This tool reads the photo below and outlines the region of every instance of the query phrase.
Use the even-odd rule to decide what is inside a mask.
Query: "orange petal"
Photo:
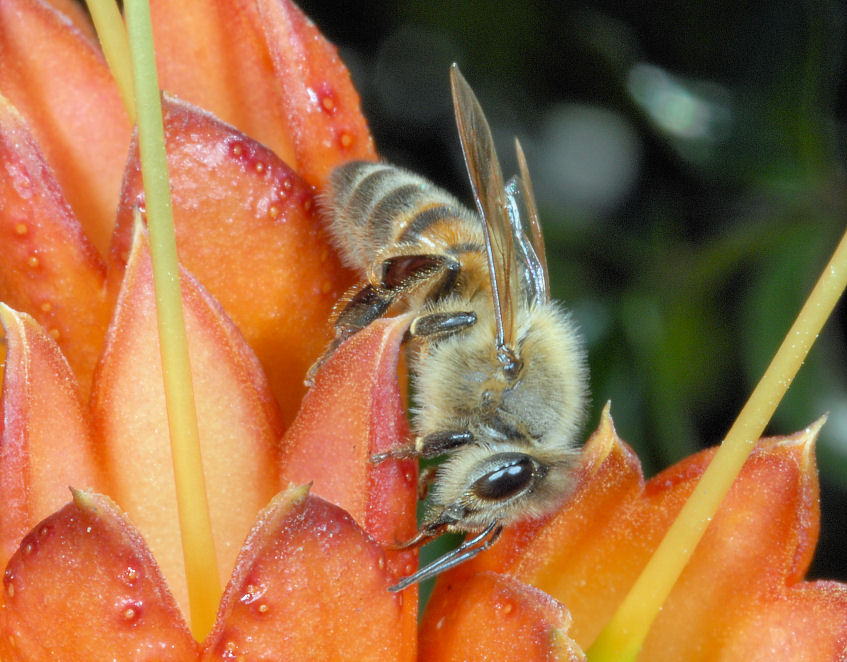
[[[847,585],[822,581],[799,584],[789,589],[782,597],[772,601],[767,598],[761,603],[751,607],[744,622],[737,624],[729,634],[721,659],[748,662],[770,662],[777,659],[781,661],[827,662],[844,659],[844,655],[847,650]]]
[[[452,592],[442,592],[433,596],[433,607],[440,615],[437,621],[428,620],[422,626],[420,636],[421,658],[429,662],[487,660],[568,660],[581,661],[586,658],[567,633],[571,620],[564,607],[544,593],[510,577],[485,571],[461,581]]]
[[[336,51],[293,4],[284,0],[265,2],[214,2],[176,3],[165,0],[153,0],[151,9],[157,44],[157,59],[162,87],[186,100],[207,109],[269,147],[311,184],[319,184],[334,166],[350,160],[376,158],[371,138],[359,107],[359,98]]]
[[[184,608],[187,602],[159,349],[150,257],[145,231],[138,227],[112,325],[95,379],[92,401],[95,428],[103,446],[106,468],[114,482],[111,492],[148,541],[179,603]],[[277,444],[282,430],[278,414],[257,360],[219,306],[185,270],[181,278],[194,391],[211,517],[222,581],[228,577],[241,544],[256,515],[278,489]]]
[[[237,2],[214,0],[175,3],[171,0],[151,0],[150,5],[156,45],[157,68],[161,88],[210,112],[266,145],[288,164],[295,164],[295,158],[292,138],[285,129],[284,116],[271,62],[260,30],[255,29],[256,9],[249,0]]]
[[[5,170],[0,182],[0,234],[5,237],[0,264],[0,300],[35,317],[58,341],[69,360],[87,398],[95,364],[101,350],[109,313],[104,293],[105,266],[83,232],[20,114],[0,96],[0,160]]]
[[[287,424],[293,419],[305,391],[303,376],[329,342],[331,329],[328,319],[335,301],[352,282],[352,274],[342,268],[318,222],[314,192],[295,173],[266,148],[203,111],[185,103],[166,98],[164,117],[176,232],[181,263],[195,275],[227,311],[261,361]],[[129,250],[134,206],[143,206],[144,198],[137,149],[134,145],[124,183],[116,231],[111,250],[110,273],[119,273]]]
[[[605,532],[628,506],[640,496],[644,485],[637,456],[617,437],[607,406],[599,427],[584,446],[572,493],[556,515],[542,520],[529,521],[509,528],[491,549],[444,575],[436,583],[434,595],[454,595],[456,586],[466,577],[487,570],[510,574],[544,589],[567,606],[574,618],[571,636],[586,647],[618,605],[638,569],[625,558],[606,564]],[[437,602],[434,598],[426,609],[423,622],[429,626],[443,616],[436,608]]]
[[[89,16],[87,12],[81,4],[74,0],[44,0],[51,6],[70,20],[77,29],[87,38],[93,43],[97,44],[97,37]]]
[[[0,616],[0,639],[8,647],[3,660],[131,660],[150,659],[186,661],[197,658],[197,648],[161,575],[152,556],[138,533],[108,498],[94,494],[74,492],[74,501],[38,525],[24,540],[20,549],[11,560],[4,575],[4,604]]]
[[[818,486],[813,447],[816,428],[788,438],[763,440],[745,465],[665,604],[644,645],[643,654],[647,659],[715,660],[723,653],[724,641],[749,614],[759,609],[759,604],[785,593],[786,585],[800,579],[807,569],[817,537],[819,524]],[[692,490],[713,452],[707,451],[679,464],[649,481],[641,506],[633,513],[634,521],[649,522],[657,534],[663,534]],[[771,648],[775,659],[785,659],[780,651]]]
[[[778,444],[766,442],[756,450],[729,493],[649,634],[642,656],[651,660],[717,660],[722,642],[739,619],[762,594],[803,574],[817,530],[817,484],[808,446],[797,442]],[[548,541],[546,553],[534,539],[528,546],[526,558],[513,566],[511,574],[546,591],[568,606],[574,619],[573,637],[586,648],[611,616],[684,503],[715,451],[711,450],[695,455],[653,478],[639,497],[625,499],[592,521],[594,511],[566,505],[550,523],[588,519],[594,534],[581,542],[578,556],[574,554],[574,542],[564,534]]]
[[[307,181],[316,185],[321,184],[335,166],[355,159],[376,160],[376,155],[366,122],[361,114],[358,94],[352,85],[348,71],[339,58],[335,47],[325,40],[312,22],[290,0],[257,0],[261,26],[272,60],[287,122],[287,130],[293,141],[297,169]]]
[[[415,630],[407,626],[404,603],[417,599],[411,594],[390,593],[387,589],[393,580],[386,566],[383,550],[367,536],[343,510],[321,499],[307,494],[307,488],[297,486],[278,496],[261,515],[258,523],[250,535],[222,600],[218,623],[204,646],[204,660],[260,659],[289,660],[415,660]]]
[[[377,320],[339,347],[316,375],[315,385],[305,396],[299,414],[283,440],[282,484],[314,482],[313,492],[345,509],[372,536],[383,544],[390,544],[410,538],[415,531],[416,473],[415,462],[390,460],[374,465],[369,460],[372,455],[409,442],[409,428],[403,410],[398,386],[397,365],[400,344],[409,322],[409,317]],[[389,555],[390,564],[398,576],[414,570],[416,553],[408,551]]]
[[[24,536],[35,524],[67,502],[67,486],[71,484],[102,489],[103,482],[96,464],[86,409],[81,402],[76,381],[55,342],[31,317],[0,304],[0,322],[5,332],[5,369],[2,373],[2,394],[0,422],[0,519],[0,567],[4,566]]]
[[[131,127],[104,59],[88,37],[51,6],[39,0],[4,0],[0,5],[0,90],[26,118],[69,202],[90,238],[101,254],[105,254],[114,221],[122,172],[130,139]]]

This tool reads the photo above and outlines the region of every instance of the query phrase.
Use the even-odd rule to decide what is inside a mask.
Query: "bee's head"
[[[495,521],[502,524],[543,515],[558,506],[567,491],[571,462],[548,458],[541,454],[522,452],[516,448],[497,452],[490,447],[471,446],[455,453],[439,467],[431,498],[431,507],[422,526],[443,527],[453,531],[472,531],[482,529]]]

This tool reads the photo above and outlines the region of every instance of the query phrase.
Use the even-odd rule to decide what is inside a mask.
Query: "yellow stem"
[[[136,113],[130,53],[125,27],[116,0],[85,0],[93,22],[103,52],[116,83],[131,124],[136,124]]]
[[[813,343],[847,285],[847,234],[845,234],[766,371],[689,499],[618,610],[589,649],[587,658],[592,662],[623,662],[635,660],[654,620],[706,529],[806,357]]]
[[[204,639],[213,625],[221,592],[202,468],[197,424],[184,320],[166,158],[159,86],[156,72],[149,9],[146,0],[127,0],[125,6],[135,80],[139,143],[153,263],[160,345],[185,566],[188,589],[192,632],[198,640]]]

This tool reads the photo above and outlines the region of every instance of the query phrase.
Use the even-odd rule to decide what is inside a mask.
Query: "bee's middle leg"
[[[407,332],[407,339],[433,339],[457,333],[473,326],[477,321],[477,315],[472,311],[452,311],[448,312],[438,312],[425,314],[414,319]]]
[[[437,457],[459,447],[473,443],[473,434],[468,431],[437,431],[422,437],[417,437],[412,445],[396,447],[388,451],[370,456],[370,462],[377,464],[389,458],[400,459],[418,457],[429,459]]]

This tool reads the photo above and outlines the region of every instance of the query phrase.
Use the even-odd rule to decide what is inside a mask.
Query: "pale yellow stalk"
[[[135,87],[139,145],[153,263],[160,345],[183,549],[190,607],[191,630],[197,640],[203,640],[213,626],[221,591],[201,460],[198,431],[182,304],[179,273],[168,177],[160,94],[155,64],[149,6],[146,0],[128,0],[125,4]]]
[[[93,22],[103,52],[113,77],[116,82],[121,98],[131,123],[136,124],[136,114],[131,62],[128,39],[121,14],[115,0],[85,0]]]

